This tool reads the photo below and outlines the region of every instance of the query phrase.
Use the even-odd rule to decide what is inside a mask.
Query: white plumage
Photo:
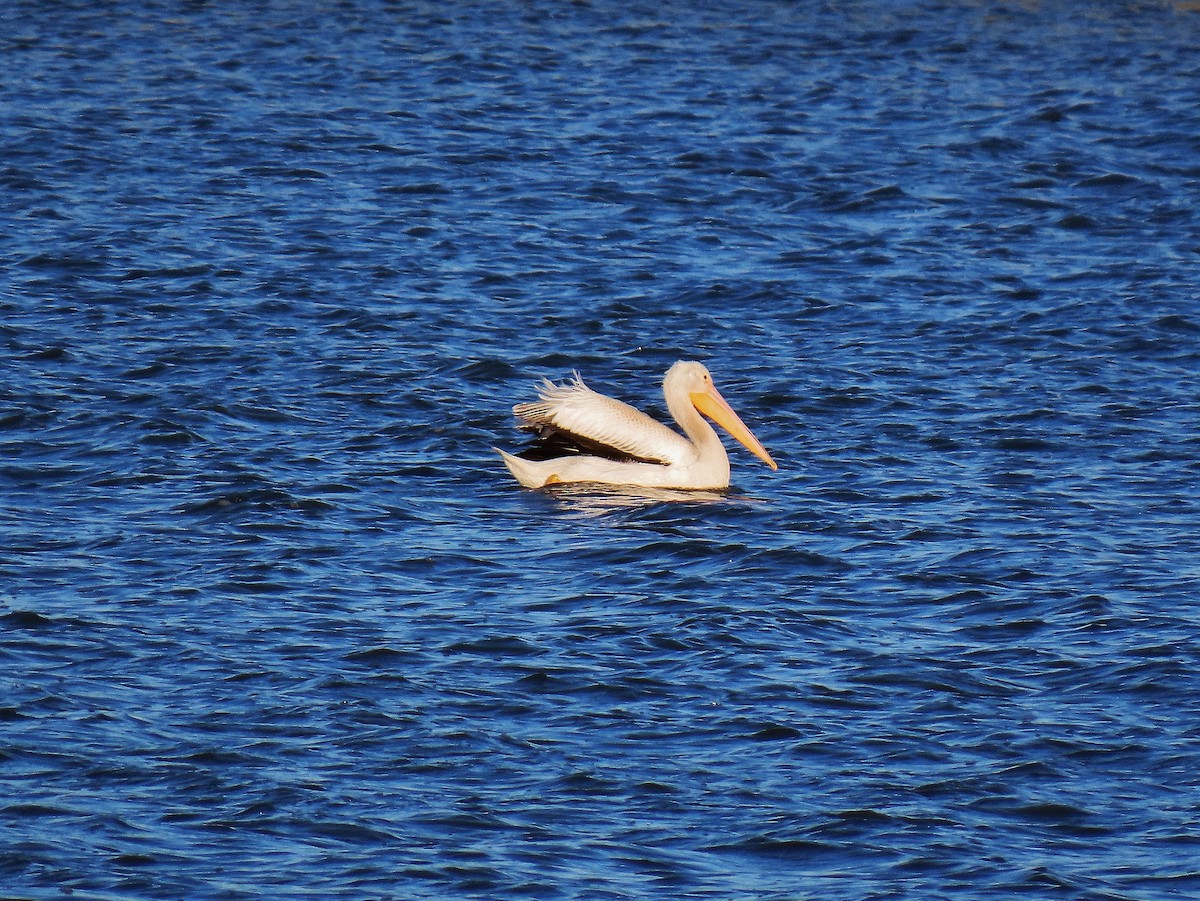
[[[522,428],[535,432],[564,451],[563,455],[538,460],[498,451],[510,471],[523,486],[537,488],[564,482],[590,482],[663,488],[720,489],[729,486],[729,462],[721,441],[700,412],[710,417],[775,470],[777,465],[716,389],[707,368],[696,362],[679,362],[670,367],[662,387],[669,411],[687,435],[687,439],[631,406],[588,388],[576,372],[571,382],[559,386],[546,380],[539,387],[539,400],[513,406]]]
[[[628,404],[589,389],[576,371],[570,384],[557,385],[546,379],[539,387],[539,402],[518,404],[512,409],[524,428],[538,431],[552,429],[578,436],[644,461],[667,464],[684,462],[693,449],[685,438]]]

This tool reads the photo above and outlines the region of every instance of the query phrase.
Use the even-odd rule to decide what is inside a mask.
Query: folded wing
[[[539,401],[515,405],[513,409],[523,428],[547,436],[557,432],[572,436],[585,449],[604,449],[647,462],[668,464],[684,462],[696,452],[689,441],[669,428],[629,405],[591,390],[576,373],[570,383],[560,386],[545,380],[539,388]]]

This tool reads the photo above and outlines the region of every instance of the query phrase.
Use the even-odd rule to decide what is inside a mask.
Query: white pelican
[[[663,390],[668,410],[686,434],[686,438],[629,405],[591,390],[576,373],[572,382],[560,386],[545,380],[540,386],[538,402],[517,404],[513,409],[523,429],[539,433],[544,450],[558,450],[557,456],[516,456],[497,449],[507,467],[520,484],[533,489],[560,483],[584,482],[657,488],[698,489],[723,489],[729,486],[730,470],[727,454],[718,435],[701,414],[708,416],[775,471],[777,464],[718,392],[707,369],[700,362],[676,362],[665,375]]]

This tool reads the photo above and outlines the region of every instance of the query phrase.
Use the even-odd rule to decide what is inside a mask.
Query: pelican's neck
[[[696,449],[699,460],[727,460],[727,453],[717,433],[710,423],[703,417],[692,402],[686,389],[668,382],[664,384],[664,396],[669,412]]]

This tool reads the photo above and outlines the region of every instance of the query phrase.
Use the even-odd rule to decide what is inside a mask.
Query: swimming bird
[[[589,389],[577,372],[567,384],[540,383],[538,401],[513,406],[520,428],[537,433],[541,441],[524,457],[497,450],[510,472],[524,487],[538,488],[561,483],[582,482],[660,488],[721,490],[729,486],[730,466],[724,446],[705,416],[710,418],[774,470],[779,467],[717,390],[708,369],[699,362],[679,361],[671,367],[664,378],[663,391],[668,410],[687,438],[629,405]]]

